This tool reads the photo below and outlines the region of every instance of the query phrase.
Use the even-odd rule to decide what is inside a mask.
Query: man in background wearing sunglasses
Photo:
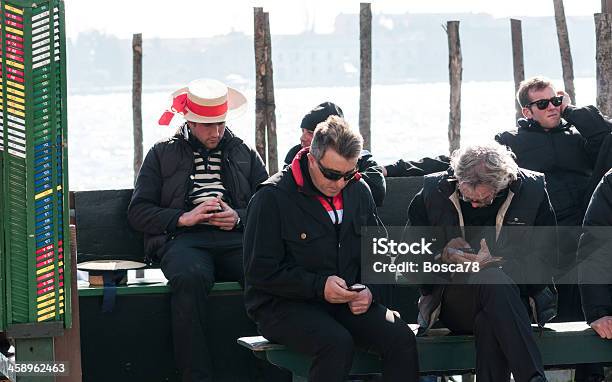
[[[518,130],[502,132],[495,137],[498,142],[511,148],[516,155],[518,165],[524,168],[544,173],[549,194],[557,219],[560,230],[560,260],[557,280],[562,279],[575,264],[577,244],[579,236],[579,230],[590,195],[591,177],[602,143],[612,130],[612,121],[605,118],[595,106],[577,107],[572,105],[568,95],[562,90],[557,91],[550,80],[542,77],[535,77],[522,81],[517,92],[517,99],[521,106],[525,119],[518,119]],[[559,287],[559,321],[580,321],[584,320],[580,307],[580,299],[578,290],[571,280],[567,279]],[[576,382],[599,379],[588,379],[582,368],[578,368]],[[600,368],[595,374],[604,373]]]
[[[517,120],[518,129],[501,133],[495,137],[498,142],[511,148],[517,158],[517,162],[520,167],[544,173],[546,177],[547,187],[557,218],[558,225],[581,225],[588,197],[584,194],[602,143],[612,129],[612,121],[606,120],[595,106],[577,107],[572,105],[568,95],[562,90],[556,91],[550,80],[540,77],[534,77],[521,82],[517,94],[517,100],[522,106],[522,111],[525,118]]]
[[[416,382],[418,378],[418,362],[414,334],[403,321],[375,299],[369,287],[361,284],[361,227],[377,225],[376,208],[369,190],[357,171],[357,163],[363,140],[359,133],[352,130],[344,120],[336,116],[331,116],[316,127],[310,147],[303,148],[294,158],[290,166],[271,177],[261,185],[249,204],[244,240],[245,302],[248,314],[257,323],[260,333],[268,339],[313,357],[309,373],[309,381],[341,382],[347,379],[352,363],[355,346],[362,345],[377,352],[383,357],[383,380]]]
[[[314,130],[319,123],[323,122],[330,116],[335,115],[344,118],[343,110],[337,105],[331,102],[327,101],[318,105],[308,112],[303,118],[300,125],[302,133],[300,139],[300,143],[291,148],[284,159],[284,166],[290,166],[297,153],[302,149],[311,145]],[[362,150],[357,163],[357,167],[362,177],[370,189],[375,202],[377,206],[382,206],[386,193],[386,183],[382,172],[383,168],[373,159],[373,155],[367,150]]]

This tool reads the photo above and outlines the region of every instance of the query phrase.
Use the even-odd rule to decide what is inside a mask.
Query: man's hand
[[[442,255],[442,262],[447,263],[462,263],[466,261],[466,258],[453,252],[455,251],[450,250],[449,252],[449,248],[460,250],[464,248],[471,248],[470,244],[461,237],[457,237],[450,240],[444,248]]]
[[[612,339],[612,316],[604,316],[594,321],[590,324],[591,328],[604,339]]]
[[[470,259],[471,261],[475,261],[482,265],[493,260],[493,258],[491,254],[485,239],[483,238],[480,242],[481,247],[477,254],[475,255],[470,254]]]
[[[231,230],[235,227],[239,217],[238,213],[234,210],[226,203],[222,199],[217,199],[223,209],[223,211],[215,213],[212,216],[209,220],[209,223],[223,230]]]
[[[368,287],[362,291],[358,292],[358,296],[354,299],[348,302],[349,307],[351,311],[355,315],[359,315],[365,313],[369,308],[372,302],[372,295]]]
[[[218,211],[220,207],[219,200],[215,199],[211,199],[199,204],[192,210],[188,212],[182,214],[179,218],[177,223],[177,227],[187,227],[202,223],[207,221],[213,216],[213,212]]]
[[[560,90],[556,92],[558,96],[563,96],[563,100],[561,105],[560,107],[560,111],[562,115],[565,109],[568,105],[572,104],[572,101],[569,95],[569,94],[562,90]]]
[[[353,300],[357,298],[360,292],[355,292],[347,290],[347,286],[345,280],[337,276],[329,276],[326,280],[324,291],[324,297],[327,302],[335,304],[342,303],[346,303]]]

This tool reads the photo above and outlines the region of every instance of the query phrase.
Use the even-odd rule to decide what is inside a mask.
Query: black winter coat
[[[580,289],[582,300],[582,305],[586,320],[590,323],[604,316],[612,316],[612,234],[612,176],[612,171],[609,171],[603,178],[594,192],[586,213],[584,223],[584,232],[581,238],[578,253],[578,257],[580,261]]]
[[[612,131],[612,122],[604,118],[595,106],[575,107],[570,105],[565,109],[562,117],[569,123],[546,131],[535,121],[522,119],[518,121],[518,130],[500,133],[495,138],[499,143],[508,146],[516,155],[518,165],[523,168],[544,173],[550,199],[555,211],[559,225],[580,225],[589,196],[587,195],[589,182],[601,145],[606,136]]]
[[[381,168],[375,160],[370,152],[366,150],[362,150],[357,164],[358,170],[368,186],[369,187],[376,205],[379,207],[383,205],[384,200],[386,193],[386,183]],[[298,144],[290,149],[285,158],[284,167],[289,166],[298,152],[302,149],[302,145]]]
[[[175,232],[178,219],[188,208],[187,197],[193,185],[193,176],[195,172],[193,149],[186,137],[185,126],[172,137],[156,143],[149,151],[140,169],[128,211],[128,219],[133,228],[145,234],[145,254],[149,260],[155,260],[157,252]],[[220,144],[222,151],[222,182],[227,191],[228,203],[239,215],[243,220],[246,216],[245,210],[251,197],[255,192],[256,187],[268,177],[264,164],[258,154],[226,128],[224,136]]]
[[[509,186],[506,200],[497,211],[496,242],[487,242],[493,256],[502,257],[505,261],[503,269],[519,286],[522,296],[532,296],[543,290],[548,282],[552,282],[552,274],[558,260],[555,216],[546,191],[543,175],[529,170],[519,169],[518,179]],[[440,254],[443,248],[452,238],[462,236],[460,227],[472,225],[464,221],[459,207],[459,200],[456,188],[456,180],[451,169],[447,171],[425,176],[423,189],[413,198],[408,211],[410,226],[427,226],[438,227],[435,250]],[[437,318],[434,313],[439,305],[442,285],[427,285],[422,287],[422,293],[429,301],[420,303],[419,323],[423,329],[429,328]],[[545,230],[535,231],[534,226],[549,227]],[[532,285],[520,285],[527,281]],[[533,284],[539,280],[542,284]],[[531,258],[536,254],[538,258]]]
[[[375,205],[364,180],[352,180],[342,191],[344,207],[343,219],[337,232],[326,210],[316,198],[317,192],[309,181],[305,181],[303,187],[298,187],[290,165],[263,183],[249,204],[244,239],[245,301],[248,315],[256,321],[259,309],[273,309],[276,301],[287,299],[322,301],[327,276],[336,275],[344,279],[348,285],[360,282],[361,268],[361,227],[379,225]],[[302,171],[305,179],[309,179],[308,171]],[[301,168],[306,168],[303,162]]]

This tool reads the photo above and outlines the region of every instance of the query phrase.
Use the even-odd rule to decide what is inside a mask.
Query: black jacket
[[[183,125],[172,138],[157,142],[149,151],[140,169],[128,211],[128,219],[133,228],[145,234],[145,254],[149,260],[155,259],[157,250],[175,233],[178,219],[188,208],[187,197],[193,185],[193,176],[195,172],[193,149],[187,138],[188,130]],[[245,219],[245,209],[257,186],[268,177],[264,164],[258,154],[226,128],[224,136],[219,145],[222,151],[222,182],[227,191],[228,204],[237,211],[241,219]]]
[[[595,189],[599,184],[601,180],[604,176],[612,167],[612,133],[607,134],[601,145],[597,159],[593,171],[587,191],[588,199],[590,199],[590,195],[592,195]]]
[[[441,155],[434,158],[426,157],[416,161],[407,161],[400,159],[392,164],[385,166],[387,173],[387,177],[401,177],[422,176],[446,170],[449,166],[450,158],[444,155]]]
[[[337,231],[327,212],[315,196],[321,195],[311,183],[304,155],[297,170],[289,166],[262,184],[250,203],[247,212],[248,217],[244,236],[245,301],[248,315],[256,321],[260,309],[273,308],[276,300],[289,299],[323,301],[324,286],[328,276],[337,275],[351,285],[360,281],[361,259],[361,226],[376,226],[379,221],[376,215],[376,208],[364,180],[352,180],[342,191],[344,213],[342,222]]]
[[[384,200],[386,193],[386,183],[381,168],[375,160],[370,152],[366,150],[362,150],[357,165],[358,169],[366,183],[369,187],[376,205],[379,207],[383,205]],[[285,158],[284,163],[285,167],[290,165],[296,155],[303,147],[299,144],[290,149]]]
[[[501,223],[496,226],[496,241],[487,243],[493,256],[502,257],[505,261],[503,269],[519,286],[523,296],[531,296],[540,292],[551,279],[552,272],[558,260],[555,216],[546,191],[543,175],[519,168],[518,179],[509,186],[504,202],[496,212],[496,221]],[[410,226],[431,226],[444,228],[435,230],[437,236],[435,250],[440,253],[445,245],[454,237],[461,236],[462,222],[455,178],[450,168],[448,171],[425,176],[423,188],[412,200],[408,211]],[[425,312],[422,308],[419,315],[419,324],[425,328],[429,327],[436,318],[431,316],[439,305],[439,301],[431,301],[419,306],[426,307]],[[436,300],[442,296],[439,292],[441,285],[434,286],[423,286],[422,291],[425,296],[435,296]],[[533,230],[534,226],[550,227],[539,231]],[[469,221],[462,226],[470,226]],[[520,285],[527,282],[532,285]],[[534,281],[542,283],[537,285]]]
[[[605,138],[612,130],[612,122],[604,118],[595,106],[579,107],[569,106],[564,110],[563,117],[568,122],[546,132],[536,121],[522,119],[518,121],[518,130],[500,133],[495,138],[499,143],[510,147],[517,157],[517,162],[520,167],[544,173],[546,177],[547,189],[556,214],[559,225],[580,225],[588,198],[588,184],[602,143]]]
[[[604,316],[612,316],[612,234],[612,171],[609,171],[601,181],[594,192],[586,213],[584,223],[584,232],[581,237],[578,254],[580,262],[580,289],[582,300],[582,305],[586,320],[590,323]]]

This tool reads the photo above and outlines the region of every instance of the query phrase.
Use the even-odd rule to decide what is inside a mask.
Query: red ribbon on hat
[[[226,114],[228,109],[228,105],[227,101],[221,104],[213,106],[200,105],[193,102],[188,98],[187,93],[182,93],[173,98],[173,102],[171,108],[163,113],[158,122],[161,125],[169,125],[176,112],[184,115],[186,108],[193,113],[203,117],[217,117]]]

